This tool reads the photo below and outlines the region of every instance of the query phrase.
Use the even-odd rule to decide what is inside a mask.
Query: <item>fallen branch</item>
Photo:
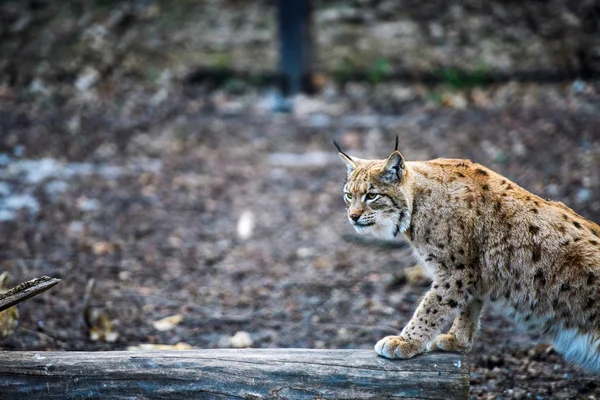
[[[51,278],[47,276],[33,279],[29,281],[20,284],[0,296],[0,311],[7,309],[19,303],[45,291],[51,288],[59,283],[61,279]]]

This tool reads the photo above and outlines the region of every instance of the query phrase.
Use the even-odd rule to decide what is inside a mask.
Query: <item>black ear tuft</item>
[[[396,135],[395,146],[395,151],[399,150],[398,149],[399,143],[399,139],[398,135]]]
[[[340,145],[334,140],[333,139],[333,143],[336,148],[337,148],[338,152],[343,153],[343,151],[341,149]]]
[[[338,154],[347,167],[348,174],[352,173],[357,167],[357,165],[358,159],[352,159],[349,155],[342,151],[340,146],[339,145],[336,141],[333,141],[333,143],[337,149],[339,153]]]
[[[345,156],[350,160],[352,160],[352,157],[351,157],[343,151],[342,150],[339,144],[334,140],[333,143],[334,145],[337,149],[339,153]]]

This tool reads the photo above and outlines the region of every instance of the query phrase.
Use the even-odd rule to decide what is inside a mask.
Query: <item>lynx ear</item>
[[[394,150],[388,158],[385,163],[381,170],[381,175],[384,180],[388,182],[401,182],[405,167],[403,155],[398,150]]]
[[[357,163],[348,155],[342,151],[340,146],[339,145],[336,141],[333,141],[333,143],[337,149],[340,157],[347,167],[348,173],[349,174],[357,167]]]

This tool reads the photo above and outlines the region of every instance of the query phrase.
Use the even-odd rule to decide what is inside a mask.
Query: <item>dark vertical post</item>
[[[283,78],[283,90],[286,95],[303,92],[312,93],[311,68],[313,59],[312,44],[312,0],[277,0],[277,10],[279,42],[279,70]]]

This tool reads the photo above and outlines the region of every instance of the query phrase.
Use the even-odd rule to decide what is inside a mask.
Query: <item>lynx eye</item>
[[[353,199],[352,198],[352,194],[348,192],[346,192],[345,194],[344,192],[344,197],[349,200]]]
[[[367,193],[366,195],[366,199],[369,200],[373,200],[379,196],[378,194],[374,193]]]

